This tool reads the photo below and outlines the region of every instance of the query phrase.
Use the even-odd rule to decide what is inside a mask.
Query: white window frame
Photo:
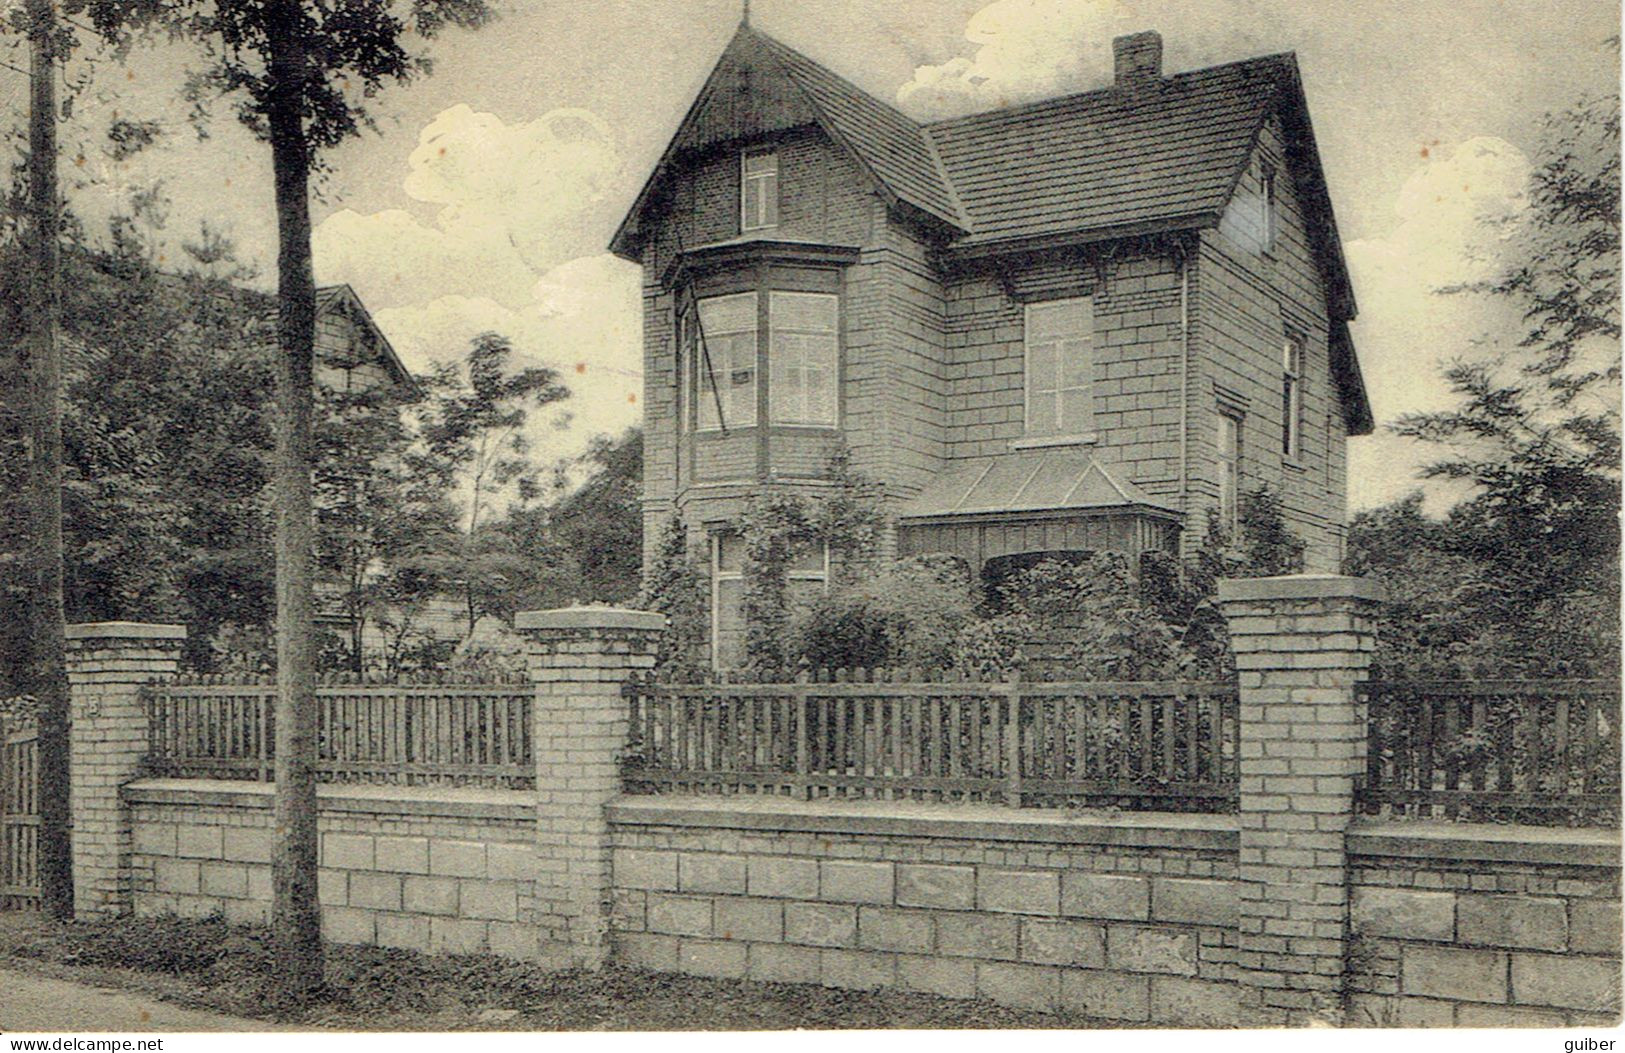
[[[839,422],[840,348],[840,296],[832,293],[773,290],[768,293],[769,362],[768,383],[769,419],[775,425],[836,428]],[[829,307],[829,329],[812,329],[781,324],[778,309],[796,299],[820,301]],[[814,413],[810,379],[815,374],[822,376],[827,387],[828,413],[821,416]],[[800,407],[788,406],[780,393],[789,389],[786,379],[794,371],[800,371]],[[780,337],[806,337],[793,352]],[[827,337],[827,345],[813,349],[809,347],[813,340]],[[809,361],[815,350],[822,362]]]
[[[1302,428],[1303,341],[1289,336],[1282,343],[1282,455],[1286,461],[1296,463],[1301,458]]]
[[[1095,437],[1093,426],[1094,412],[1092,387],[1095,355],[1094,313],[1092,296],[1027,303],[1024,308],[1024,439],[1016,445],[1042,445],[1093,442]],[[1056,343],[1055,374],[1049,378],[1050,386],[1042,387],[1034,381],[1040,380],[1033,367],[1034,331],[1034,312],[1070,307],[1081,307],[1083,319],[1075,330],[1045,335],[1047,343]],[[1084,341],[1086,360],[1081,383],[1065,383],[1061,346],[1070,340]],[[1047,431],[1036,431],[1033,424],[1033,406],[1037,398],[1054,399],[1054,429]],[[1067,420],[1065,412],[1066,393],[1083,392],[1083,420]]]
[[[1242,442],[1242,418],[1238,415],[1221,409],[1219,413],[1216,440],[1216,461],[1218,469],[1218,509],[1221,527],[1231,539],[1235,539],[1239,528],[1239,507]],[[1229,433],[1227,442],[1226,429]]]
[[[778,187],[779,175],[778,155],[775,151],[758,149],[742,151],[740,157],[740,232],[775,229],[778,225],[779,197]],[[758,162],[759,169],[752,172],[752,162]]]
[[[720,530],[710,532],[709,541],[711,572],[710,597],[710,648],[713,669],[723,669],[720,649],[721,611],[720,598],[722,581],[743,581],[743,556],[741,552],[741,568],[736,570],[724,570],[721,565],[721,551],[724,538],[735,532]],[[830,578],[830,552],[827,542],[822,545],[821,567],[814,569],[791,569],[786,573],[790,581],[815,581],[821,583],[827,591]]]
[[[749,298],[751,306],[748,316],[751,320],[750,329],[704,330],[705,349],[700,347],[700,336],[697,330],[693,358],[698,359],[690,367],[694,379],[695,433],[720,432],[724,423],[731,430],[756,427],[762,379],[760,370],[758,292],[751,290],[700,299],[695,309],[699,326],[704,328],[705,305],[724,300]],[[746,404],[749,414],[739,419],[730,418],[707,424],[707,413],[717,414],[717,397],[705,389],[707,377],[703,357],[705,350],[710,352],[710,379],[720,383],[726,378],[731,388],[731,374],[736,371],[734,361],[719,361],[717,342],[725,337],[747,334],[752,334],[748,345],[751,375],[750,396]],[[724,414],[734,408],[732,400],[724,397]]]

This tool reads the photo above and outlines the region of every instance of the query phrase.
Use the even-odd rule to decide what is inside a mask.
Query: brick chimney
[[[1147,31],[1113,38],[1114,66],[1114,86],[1121,89],[1132,89],[1160,79],[1162,72],[1162,39],[1156,31]]]

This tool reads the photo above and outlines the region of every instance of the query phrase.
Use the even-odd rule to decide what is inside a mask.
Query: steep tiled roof
[[[903,520],[1031,512],[1082,511],[1133,506],[1174,511],[1170,504],[1149,495],[1131,482],[1124,481],[1083,451],[1058,448],[1015,452],[947,471],[938,476],[899,512]]]
[[[1092,231],[1218,219],[1250,154],[1260,125],[1283,81],[1291,77],[1291,56],[1271,56],[1177,75],[1133,91],[1101,90],[934,123],[927,126],[972,228],[963,245],[1053,233]]]
[[[806,94],[823,119],[822,123],[895,197],[961,229],[965,227],[926,134],[916,122],[803,55],[758,32],[742,26],[741,32],[752,34],[781,65],[787,77]]]

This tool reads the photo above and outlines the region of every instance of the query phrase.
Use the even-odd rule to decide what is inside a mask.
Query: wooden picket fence
[[[916,670],[860,670],[823,672],[794,683],[661,683],[646,677],[626,685],[631,733],[622,773],[627,793],[767,794],[814,798],[863,798],[947,802],[998,802],[1013,806],[1098,806],[1213,811],[1233,810],[1237,801],[1237,694],[1233,683],[1199,682],[1166,683],[928,679]]]
[[[331,782],[464,785],[515,788],[534,787],[531,716],[532,686],[526,681],[466,683],[440,679],[380,683],[357,677],[327,677],[316,690],[318,717],[318,778]],[[159,776],[271,780],[275,757],[275,684],[271,678],[206,676],[152,684],[143,689],[148,722],[147,772]]]
[[[1620,815],[1620,684],[1614,680],[1545,680],[1369,682],[1359,688],[1367,707],[1369,733],[1366,775],[1359,794],[1365,812],[1395,817],[1559,824],[1618,824]]]

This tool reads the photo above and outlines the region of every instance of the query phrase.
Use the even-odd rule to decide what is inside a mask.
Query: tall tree
[[[1407,415],[1397,421],[1394,430],[1442,450],[1422,475],[1465,483],[1471,494],[1451,511],[1446,524],[1447,547],[1475,569],[1457,598],[1477,626],[1495,630],[1508,660],[1533,670],[1573,625],[1614,633],[1616,642],[1601,649],[1616,656],[1619,593],[1621,260],[1620,105],[1617,93],[1584,99],[1570,109],[1547,116],[1528,191],[1529,208],[1498,233],[1503,255],[1499,278],[1448,293],[1489,296],[1518,306],[1525,324],[1499,352],[1455,359],[1444,371],[1459,403],[1448,411]]]
[[[420,413],[420,431],[427,453],[449,467],[464,486],[464,545],[458,577],[470,637],[484,614],[501,612],[501,597],[511,591],[514,575],[523,573],[525,563],[508,536],[491,527],[496,501],[508,494],[525,503],[539,495],[539,477],[526,428],[531,412],[571,396],[554,369],[543,367],[514,368],[512,342],[497,333],[483,333],[473,340],[463,362],[439,362],[426,382],[432,396]]]
[[[29,388],[27,446],[29,477],[29,591],[23,693],[35,698],[38,712],[39,870],[43,906],[54,918],[67,919],[74,913],[70,829],[69,703],[65,659],[65,622],[62,563],[62,371],[58,332],[60,309],[56,118],[56,74],[62,41],[52,0],[29,0],[26,9],[31,85],[28,181],[31,209],[32,284],[30,334],[26,351]]]
[[[277,643],[276,838],[272,862],[276,976],[288,1001],[305,1002],[320,989],[324,972],[316,882],[317,852],[315,776],[315,638],[313,627],[312,427],[315,290],[311,263],[310,180],[321,153],[370,124],[367,101],[391,81],[406,81],[428,69],[427,59],[407,50],[407,36],[431,37],[448,24],[475,28],[490,17],[485,0],[70,0],[87,11],[98,31],[123,44],[132,28],[157,27],[201,43],[209,63],[187,81],[187,94],[198,104],[223,94],[237,97],[237,117],[271,147],[278,235],[275,505]]]

